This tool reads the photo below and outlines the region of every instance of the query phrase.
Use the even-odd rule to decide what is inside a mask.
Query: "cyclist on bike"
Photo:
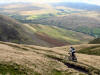
[[[76,55],[75,57],[75,53],[76,51],[74,47],[70,47],[70,50],[69,51],[71,55],[72,59],[72,61],[77,60]]]

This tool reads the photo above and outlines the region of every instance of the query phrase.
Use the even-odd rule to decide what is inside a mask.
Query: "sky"
[[[63,2],[61,1],[66,2],[83,2],[87,3],[92,4],[100,5],[100,0],[0,0],[0,4],[1,3],[14,2],[36,2],[40,3],[49,2]]]

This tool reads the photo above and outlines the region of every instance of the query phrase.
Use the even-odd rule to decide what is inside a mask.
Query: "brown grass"
[[[36,72],[37,72],[42,75],[51,75],[52,70],[54,70],[54,69],[58,71],[63,72],[63,74],[61,75],[65,75],[66,73],[66,72],[70,74],[68,75],[74,75],[81,74],[86,75],[88,74],[84,73],[72,68],[68,68],[63,62],[56,60],[50,57],[52,57],[52,56],[63,59],[64,56],[69,54],[66,53],[68,53],[66,49],[66,47],[68,50],[69,46],[68,47],[64,46],[65,47],[56,48],[58,47],[52,48],[47,48],[38,46],[30,45],[25,45],[19,44],[21,45],[10,43],[4,42],[0,42],[0,62],[11,62],[15,63],[19,65],[25,66],[31,69]],[[100,56],[87,55],[83,54],[77,54],[78,60],[81,63],[83,63],[94,67],[98,69],[100,69],[100,65],[99,67],[100,63],[99,64],[100,60]],[[79,47],[83,47],[81,44],[80,46],[78,45],[76,46],[74,46],[78,49]],[[86,46],[88,46],[87,44]],[[90,44],[89,46],[91,46]]]

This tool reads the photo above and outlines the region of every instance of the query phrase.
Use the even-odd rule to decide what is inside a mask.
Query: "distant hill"
[[[89,47],[83,48],[78,51],[78,53],[81,53],[91,55],[96,55],[100,56],[100,43],[97,45],[95,45],[96,43],[94,45]]]
[[[92,4],[84,3],[80,3],[72,2],[74,3],[70,2],[58,2],[60,3],[55,3],[52,5],[57,6],[63,6],[72,8],[85,10],[92,11],[99,11],[100,13],[100,6]]]
[[[100,38],[97,38],[89,42],[91,44],[100,44]]]
[[[66,44],[64,45],[69,44],[76,44],[85,43],[90,40],[94,38],[93,37],[79,32],[74,32],[76,31],[69,30],[55,26],[45,25],[35,24],[37,25],[31,24],[29,25],[36,29],[37,33],[36,31],[36,35],[40,37],[40,39],[44,40],[52,44],[60,46],[61,45]]]
[[[33,3],[25,3],[21,2],[23,3],[18,2],[20,3],[14,2],[16,3],[8,3],[0,5],[0,13],[5,14],[3,15],[7,14],[8,16],[11,15],[9,16],[13,15],[17,15],[15,14],[23,16],[35,15],[42,14],[51,13],[55,13],[56,11],[56,10],[55,8],[54,10],[52,6],[47,4]]]
[[[13,19],[9,17],[2,15],[0,15],[0,40],[3,41],[8,41],[9,43],[9,41],[13,42],[22,43],[26,42],[28,39],[27,39],[29,37],[25,34],[29,34],[28,30],[29,32],[29,30],[20,23]],[[31,33],[30,32],[30,34],[31,34]],[[26,37],[27,36],[27,38]]]
[[[97,19],[90,17],[83,16],[77,15],[68,15],[70,16],[57,17],[53,17],[41,19],[30,20],[29,22],[37,24],[41,24],[45,25],[56,26],[62,28],[71,30],[83,33],[88,34],[95,37],[98,36],[99,38],[100,34],[100,23],[99,19]]]
[[[26,44],[32,44],[45,46],[49,46],[49,44],[44,41],[43,41],[38,38],[36,38],[38,37],[33,34],[35,34],[33,30],[32,30],[28,27],[27,26],[22,24],[11,18],[3,15],[0,15],[0,41],[12,42]]]
[[[9,17],[2,15],[0,15],[0,41],[12,42],[17,43],[28,44],[32,44],[42,46],[53,47],[57,46],[61,46],[69,44],[75,44],[86,43],[91,40],[93,39],[93,37],[88,35],[86,35],[82,33],[77,32],[70,30],[65,30],[65,29],[54,26],[49,26],[34,24],[24,24],[20,23],[13,19]]]
[[[20,27],[22,26],[16,21],[6,16],[2,15],[0,15],[0,40],[5,41],[11,41],[12,40],[18,42],[16,41],[20,39],[20,36],[20,35],[18,31],[16,30],[20,28],[21,29]],[[21,41],[22,40],[20,40],[20,41]]]
[[[12,11],[12,10],[16,12],[17,11],[26,11],[39,10],[44,8],[37,6],[33,5],[35,4],[29,3],[25,3],[21,2],[23,3],[17,2],[19,3],[12,3],[2,4],[1,3],[0,8],[2,8],[2,10],[6,10],[10,11],[8,10]],[[9,7],[6,7],[7,6]],[[0,11],[1,11],[1,10],[0,9]]]

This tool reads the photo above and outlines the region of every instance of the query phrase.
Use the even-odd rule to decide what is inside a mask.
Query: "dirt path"
[[[100,69],[100,56],[92,55],[82,54],[76,53],[76,55],[78,59],[78,61],[83,63],[86,64],[90,65],[99,69]],[[53,49],[53,51],[55,51],[59,53],[61,53],[65,55],[68,55],[68,51],[70,47],[71,46],[66,46],[62,47],[58,47]],[[76,50],[81,50],[79,49],[84,48],[98,45],[100,44],[93,44],[95,45],[91,44],[90,45],[88,44],[83,44],[81,45],[73,45],[73,48],[74,46]]]

